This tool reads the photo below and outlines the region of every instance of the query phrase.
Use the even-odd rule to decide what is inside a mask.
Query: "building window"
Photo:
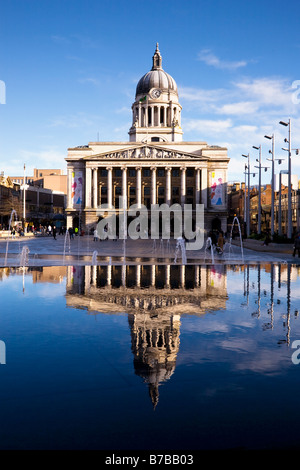
[[[115,177],[122,177],[122,170],[120,168],[116,168],[118,169],[115,169]]]
[[[158,137],[152,137],[151,140],[151,142],[159,142],[160,140],[160,138]]]
[[[136,170],[132,168],[130,168],[128,172],[130,178],[131,177],[135,177],[136,175]]]
[[[172,171],[172,176],[174,177],[178,177],[180,176],[179,169],[180,168],[173,168]]]
[[[122,188],[120,186],[116,186],[115,189],[115,195],[117,196],[122,194]]]
[[[151,176],[150,169],[148,168],[144,168],[143,171],[143,176],[145,177],[149,177]]]
[[[160,177],[164,177],[165,175],[165,170],[162,168],[158,168],[157,171],[157,176]]]
[[[144,196],[149,196],[150,194],[150,187],[144,187]]]
[[[187,188],[186,192],[187,196],[193,196],[193,187],[187,187]]]
[[[107,187],[103,186],[101,186],[101,195],[107,195]]]
[[[174,187],[173,186],[172,191],[173,196],[178,196],[179,194],[179,187]]]
[[[101,169],[100,173],[102,177],[107,177],[108,171],[105,169]]]
[[[158,195],[160,196],[164,196],[165,192],[165,188],[160,186],[159,188],[158,186]]]
[[[130,196],[135,196],[136,194],[136,188],[134,187],[130,187],[130,188],[129,192]]]
[[[194,169],[192,168],[187,168],[186,172],[186,176],[189,177],[194,177]]]

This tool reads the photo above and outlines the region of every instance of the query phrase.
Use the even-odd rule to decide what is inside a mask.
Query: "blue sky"
[[[64,159],[68,148],[97,140],[110,141],[128,141],[128,131],[131,124],[131,110],[137,80],[152,67],[152,56],[158,41],[163,60],[163,68],[176,80],[182,111],[183,139],[189,141],[205,141],[211,145],[227,146],[230,159],[228,180],[245,180],[243,175],[245,160],[240,154],[250,152],[253,165],[259,153],[251,145],[262,145],[263,164],[266,164],[270,142],[263,138],[266,133],[275,133],[277,158],[287,156],[281,149],[288,130],[278,124],[279,120],[292,119],[292,148],[300,147],[300,65],[300,41],[299,28],[300,4],[296,1],[256,0],[240,2],[232,0],[143,1],[126,0],[2,0],[0,10],[0,78],[6,87],[6,104],[0,104],[0,169],[7,174],[23,174],[23,164],[26,163],[27,173],[32,174],[33,168],[66,168]],[[300,158],[293,153],[292,172],[300,176]],[[270,182],[270,172],[263,173],[263,182]],[[286,162],[278,169],[287,169]]]

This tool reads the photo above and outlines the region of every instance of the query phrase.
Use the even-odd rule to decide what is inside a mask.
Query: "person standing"
[[[56,240],[56,228],[57,227],[53,226],[53,230],[52,231],[54,240]]]
[[[296,251],[298,252],[298,257],[300,257],[300,233],[298,233],[295,238],[294,243],[293,257],[295,257]]]

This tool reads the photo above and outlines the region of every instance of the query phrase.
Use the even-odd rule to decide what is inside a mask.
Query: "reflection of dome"
[[[153,65],[152,69],[143,76],[139,81],[137,85],[136,92],[136,96],[143,94],[147,94],[151,89],[156,88],[160,89],[163,92],[172,92],[177,94],[177,86],[175,80],[167,73],[163,70],[161,65],[162,61],[159,49],[158,48],[158,43],[153,58]]]
[[[149,388],[149,393],[154,410],[159,400],[159,385],[169,380],[175,370],[176,364],[176,359],[179,348],[180,320],[178,316],[174,315],[156,315],[154,318],[147,314],[143,315],[140,314],[136,315],[129,315],[128,318],[131,332],[132,346],[132,350],[134,354],[134,365],[135,373],[142,378]]]

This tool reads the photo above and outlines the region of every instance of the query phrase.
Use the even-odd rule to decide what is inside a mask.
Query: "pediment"
[[[206,158],[196,155],[175,149],[163,147],[158,145],[146,144],[142,144],[140,145],[135,145],[121,149],[108,151],[91,155],[84,157],[84,160],[88,160],[90,161],[102,159],[113,160],[133,160],[137,159],[144,160],[152,159],[156,160],[175,159],[183,159],[187,160],[189,159],[206,160]]]

